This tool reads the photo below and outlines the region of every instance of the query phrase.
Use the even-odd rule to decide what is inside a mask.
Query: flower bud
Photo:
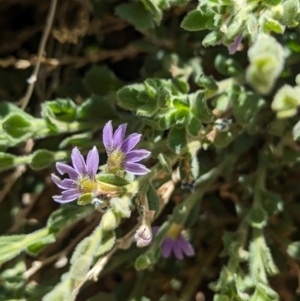
[[[111,210],[109,210],[102,216],[101,225],[103,230],[106,231],[110,231],[116,229],[119,224],[120,219],[116,214],[116,213]]]
[[[113,198],[110,200],[110,204],[114,211],[124,218],[129,218],[131,214],[130,205],[131,207],[131,198],[127,197],[128,196],[124,196],[121,198]]]
[[[138,247],[143,247],[148,246],[151,242],[153,237],[151,227],[146,224],[142,224],[138,229],[135,234],[134,236],[134,240],[135,240]]]

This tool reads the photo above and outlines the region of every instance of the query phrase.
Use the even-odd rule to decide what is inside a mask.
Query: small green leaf
[[[182,204],[177,205],[174,209],[172,214],[174,223],[178,224],[182,224],[187,219],[187,215],[189,212],[187,205],[184,203],[180,203]]]
[[[176,127],[172,128],[168,136],[168,145],[171,150],[177,154],[179,154],[183,149],[186,145],[187,141],[186,140],[186,131],[184,127],[180,127],[174,126]]]
[[[172,173],[172,168],[169,161],[167,157],[161,153],[158,156],[158,158],[159,162],[166,172],[170,174]]]
[[[217,131],[217,132],[213,141],[213,144],[218,148],[224,148],[228,146],[233,140],[233,136],[231,132],[229,131],[223,132]]]
[[[149,210],[151,210],[155,211],[154,219],[156,218],[160,210],[160,200],[155,190],[152,185],[150,185],[147,194],[148,203],[149,207]]]
[[[48,167],[52,165],[52,164],[55,160],[55,153],[52,152],[47,150],[40,149],[33,153],[32,156],[31,162],[29,164],[32,169],[36,170],[40,170]]]
[[[264,17],[263,18],[263,22],[262,20],[263,27],[266,32],[272,31],[279,34],[283,34],[285,29],[285,28],[281,23],[276,20],[266,16]]]
[[[157,112],[159,108],[157,100],[151,97],[144,91],[138,95],[138,100],[139,100],[141,104],[140,105],[136,111],[136,114],[140,116],[150,117]]]
[[[77,205],[78,204],[65,204],[65,205],[61,207],[57,210],[52,213],[49,218],[47,222],[47,226],[52,233],[57,233],[65,227],[66,227],[74,222],[83,218],[92,212],[93,208],[89,206],[82,207]]]
[[[214,29],[214,18],[215,14],[212,12],[205,12],[200,9],[196,9],[188,13],[184,18],[181,24],[181,27],[189,31],[197,31],[207,29]]]
[[[262,0],[262,3],[268,6],[275,6],[281,3],[282,0]]]
[[[244,20],[243,20],[240,18],[235,18],[230,24],[227,29],[225,33],[224,38],[225,45],[233,43],[238,35],[242,34],[244,25]]]
[[[271,276],[278,274],[278,270],[277,266],[276,266],[274,261],[269,247],[265,244],[264,243],[262,250],[261,255],[262,253],[262,258],[264,265],[265,268],[268,274]]]
[[[76,119],[76,111],[77,107],[74,102],[70,99],[58,99],[54,101],[47,101],[42,104],[42,115],[49,114],[56,119],[62,121],[72,121]]]
[[[178,90],[179,92],[184,94],[188,94],[188,93],[190,89],[187,79],[183,77],[179,78],[181,77],[175,77],[177,78],[173,78],[172,81],[174,85]]]
[[[144,30],[155,27],[154,26],[154,24],[152,20],[152,16],[148,9],[147,11],[145,7],[141,2],[137,2],[133,3],[124,3],[117,6],[115,10],[115,13],[123,19],[127,21],[131,24],[138,30]]]
[[[254,43],[256,39],[258,34],[259,24],[256,14],[248,14],[248,17],[246,23],[246,29],[250,39],[251,44],[253,44]]]
[[[142,254],[144,255],[140,255],[135,261],[135,265],[134,265],[136,270],[141,270],[145,269],[151,265],[151,260],[147,254]]]
[[[218,72],[219,72],[224,75],[229,76],[235,76],[240,74],[243,72],[243,68],[240,66],[238,62],[231,57],[228,58],[228,57],[221,54],[218,54],[215,59],[215,60],[214,64]]]
[[[195,224],[199,217],[201,205],[201,203],[200,201],[196,203],[196,205],[192,208],[194,209],[190,211],[189,215],[185,221],[185,224],[184,224],[186,228],[190,228]]]
[[[100,95],[104,95],[110,92],[114,92],[122,86],[122,83],[115,75],[107,66],[96,66],[92,68],[85,74],[84,81],[84,83],[87,89],[92,93],[94,93]]]
[[[294,125],[293,130],[293,139],[296,141],[300,140],[300,120]],[[1,153],[0,155],[0,165],[1,163]]]
[[[25,233],[24,235],[13,235],[1,236],[0,239],[0,247],[4,247],[3,246],[12,244],[17,243],[20,241],[21,241],[26,238],[26,237]]]
[[[203,74],[202,74],[197,78],[195,80],[196,82],[199,87],[202,87],[208,90],[215,91],[219,90],[218,89],[218,86],[213,77],[211,76],[206,76]]]
[[[15,105],[9,102],[3,101],[0,104],[0,120],[4,119],[7,115],[17,114],[21,115],[26,118],[25,119],[29,118],[30,119],[34,119],[33,117],[22,110],[22,109]]]
[[[221,32],[219,31],[213,30],[215,31],[212,31],[208,34],[206,35],[202,41],[202,44],[204,47],[215,46],[221,41],[223,36]]]
[[[190,114],[187,126],[187,129],[190,135],[194,136],[198,136],[199,133],[202,128],[202,124],[201,123],[197,118],[192,115],[194,114]]]
[[[251,122],[254,122],[257,114],[265,104],[265,103],[264,99],[255,94],[251,92],[241,92],[237,97],[233,97],[232,99],[233,109],[233,113],[237,121],[241,123],[242,124],[247,125]]]
[[[101,242],[101,243],[97,250],[95,254],[96,257],[99,257],[103,255],[112,249],[114,245],[116,240],[116,236],[114,231],[106,231],[108,232],[104,232]]]
[[[141,0],[144,5],[145,5],[146,9],[150,11],[154,20],[156,24],[156,25],[160,25],[162,18],[162,10],[158,7],[156,3],[158,1],[150,0]]]
[[[197,119],[202,123],[209,123],[213,122],[215,118],[210,109],[208,108],[206,100],[203,92],[199,92],[196,97],[195,101],[192,103],[191,108],[192,112]]]
[[[116,175],[112,174],[101,173],[101,174],[96,175],[96,178],[95,178],[97,181],[112,185],[117,186],[124,186],[128,184],[129,184],[129,182],[123,178],[120,177]]]
[[[22,115],[17,113],[13,113],[13,114],[8,115],[3,122],[2,127],[5,133],[14,139],[24,139],[28,138],[32,135],[33,129],[31,121],[32,121],[32,118],[29,119]]]
[[[87,193],[83,194],[78,198],[77,203],[79,205],[83,206],[91,203],[94,197],[94,194],[92,193]]]
[[[26,250],[27,253],[33,256],[37,256],[42,250],[45,246],[51,243],[55,242],[55,237],[53,234],[49,234],[38,241],[28,246]]]
[[[13,155],[6,153],[2,153],[1,151],[0,156],[0,170],[2,171],[11,168],[15,166],[15,160],[17,157]]]
[[[117,117],[118,115],[112,105],[114,100],[113,99],[109,99],[109,97],[104,97],[96,95],[93,95],[84,102],[82,104],[78,109],[78,119],[88,120],[89,121],[92,119],[97,120],[102,118],[105,119],[112,119]]]
[[[277,194],[269,191],[262,191],[261,198],[262,196],[261,202],[262,200],[262,206],[269,216],[272,216],[277,213],[283,210],[283,202],[280,196],[280,195]]]
[[[231,106],[231,100],[228,94],[226,93],[224,93],[222,94],[216,98],[215,103],[216,101],[215,107],[219,110],[223,112],[226,112]]]
[[[177,111],[176,109],[170,110],[168,109],[166,113],[163,110],[161,114],[160,112],[154,115],[154,121],[156,121],[158,125],[161,130],[165,130],[170,128],[174,125],[176,124],[176,115]]]
[[[65,148],[68,146],[86,146],[86,142],[88,141],[92,141],[93,136],[92,132],[87,132],[85,133],[75,134],[67,137],[60,142],[59,147],[60,149]]]
[[[142,84],[132,84],[134,85],[129,85],[122,88],[117,92],[117,96],[118,98],[119,104],[122,108],[130,110],[135,110],[139,108],[143,103],[138,99],[139,94],[143,91],[145,91],[145,86]]]

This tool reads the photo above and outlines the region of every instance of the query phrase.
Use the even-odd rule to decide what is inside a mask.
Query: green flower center
[[[115,173],[123,169],[125,158],[125,154],[120,150],[116,150],[112,152],[108,157],[107,166],[108,164],[108,172]]]
[[[180,225],[173,223],[170,227],[167,233],[168,237],[169,237],[174,240],[176,240],[179,236],[181,232],[182,228],[181,225]]]
[[[82,191],[84,193],[91,193],[97,191],[97,182],[96,182],[88,177],[84,176],[85,177],[80,177],[77,181],[77,185],[81,192]]]

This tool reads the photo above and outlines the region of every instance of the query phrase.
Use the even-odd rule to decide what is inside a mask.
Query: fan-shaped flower
[[[75,200],[82,195],[86,193],[95,193],[95,197],[97,194],[97,184],[94,179],[98,169],[99,163],[99,156],[96,146],[88,153],[86,163],[84,159],[77,147],[72,150],[71,158],[73,167],[64,163],[60,162],[56,163],[56,167],[59,173],[62,174],[68,173],[70,179],[65,179],[61,180],[59,177],[54,174],[51,175],[53,181],[57,186],[63,190],[60,196],[53,196],[54,201],[61,203],[67,203]]]
[[[172,224],[165,237],[161,245],[161,252],[163,257],[166,258],[170,257],[171,253],[173,252],[176,258],[181,260],[184,258],[184,254],[189,257],[194,256],[195,252],[193,247],[181,234],[181,228],[180,226],[176,224]],[[153,227],[152,230],[154,236],[158,231],[160,227]]]
[[[144,149],[134,150],[133,149],[138,143],[141,138],[141,134],[134,133],[130,135],[125,139],[125,135],[127,124],[121,124],[113,134],[112,122],[110,121],[106,123],[103,129],[103,141],[108,157],[107,165],[108,167],[108,172],[117,173],[124,170],[129,173],[137,175],[143,175],[148,173],[149,169],[145,166],[137,162],[149,156],[150,152]]]

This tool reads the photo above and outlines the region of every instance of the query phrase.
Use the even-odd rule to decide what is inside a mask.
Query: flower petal
[[[147,174],[150,170],[145,166],[141,164],[128,162],[125,162],[124,166],[124,170],[127,172],[137,175],[143,175]]]
[[[103,129],[103,143],[107,152],[109,153],[113,151],[113,132],[112,121],[108,121],[105,125]]]
[[[95,145],[91,151],[90,150],[87,156],[86,165],[87,172],[90,178],[94,178],[97,172],[99,165],[99,154],[97,148],[96,149]]]
[[[130,135],[122,142],[121,148],[122,152],[126,154],[134,148],[140,140],[142,135],[140,134],[134,133]]]
[[[83,157],[77,147],[76,147],[74,148],[73,149],[71,155],[72,162],[75,169],[78,173],[78,174],[83,175],[87,173],[87,171],[85,161]]]
[[[123,143],[126,130],[127,126],[126,122],[125,124],[121,124],[117,129],[114,134],[113,139],[113,149],[120,149]]]
[[[152,227],[152,234],[155,235],[156,235],[160,228],[159,226],[154,226],[156,227]]]
[[[56,163],[56,167],[59,173],[62,174],[68,173],[69,177],[74,180],[76,180],[77,179],[79,175],[77,171],[72,167],[64,163],[58,162]]]
[[[64,191],[63,191],[61,196],[53,196],[53,200],[60,203],[67,203],[76,200],[81,194],[78,189],[72,189]]]
[[[182,251],[181,244],[177,239],[175,242],[174,240],[173,247],[173,251],[176,258],[181,260],[183,259],[183,255]]]
[[[62,181],[59,177],[54,174],[51,174],[52,181],[60,188],[63,189],[76,189],[77,187],[76,182],[75,184],[74,180],[68,179],[64,179]]]
[[[241,34],[239,34],[235,39],[233,43],[231,43],[228,47],[229,54],[231,55],[235,53],[237,51],[238,47],[240,44],[242,40],[243,35]]]
[[[195,252],[193,246],[186,240],[182,237],[181,236],[178,240],[181,246],[182,251],[188,256],[194,256],[195,254]]]
[[[126,154],[126,159],[125,157],[126,162],[132,162],[132,163],[140,161],[145,158],[149,156],[151,153],[152,152],[142,149],[138,150],[135,150],[131,151]]]
[[[165,259],[166,258],[170,257],[173,246],[173,241],[170,239],[166,237],[163,242],[161,248],[162,255]]]

